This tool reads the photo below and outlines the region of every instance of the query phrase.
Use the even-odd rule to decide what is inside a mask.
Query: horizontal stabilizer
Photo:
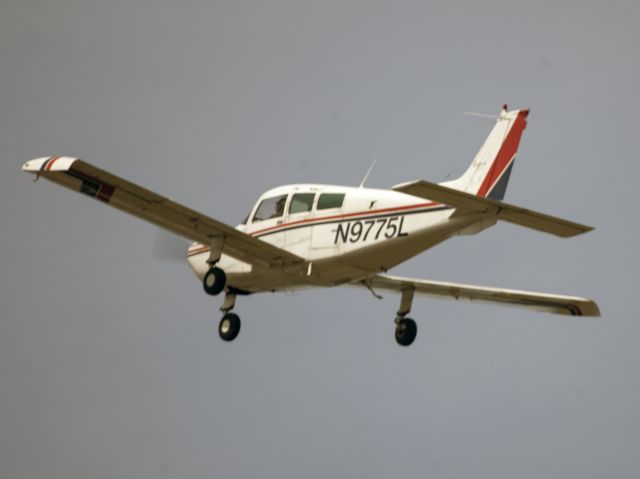
[[[465,300],[500,304],[563,315],[584,316],[600,316],[600,311],[596,303],[589,299],[577,297],[508,289],[487,287],[400,277],[378,274],[362,282],[363,286],[376,290],[380,289],[401,292],[407,289],[413,289],[416,294],[445,299]]]
[[[422,180],[395,185],[393,190],[441,203],[451,206],[459,210],[458,214],[495,211],[498,219],[543,232],[562,237],[572,237],[593,230],[592,227],[533,211],[489,198],[483,198],[475,195]]]

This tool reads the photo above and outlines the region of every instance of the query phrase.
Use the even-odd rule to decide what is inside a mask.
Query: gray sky
[[[636,478],[640,472],[640,343],[636,301],[640,267],[637,249],[639,65],[638,2],[544,2],[298,1],[5,1],[0,1],[0,219],[0,476],[7,479],[272,477],[591,478]],[[207,297],[186,264],[166,264],[152,259],[153,227],[45,181],[34,183],[19,167],[33,157],[58,154],[77,156],[227,222],[236,224],[264,189],[292,182],[358,184],[374,157],[380,158],[369,183],[380,188],[417,178],[439,181],[463,172],[491,127],[491,122],[461,115],[465,109],[492,113],[503,103],[532,109],[505,200],[595,226],[595,232],[567,241],[503,223],[474,237],[455,238],[393,271],[410,276],[591,296],[599,301],[605,320],[567,318],[496,307],[419,299],[413,303],[419,338],[408,350],[394,344],[392,320],[400,298],[391,294],[378,302],[367,291],[338,289],[240,298],[236,310],[244,321],[236,342],[225,345],[217,336],[220,300]]]

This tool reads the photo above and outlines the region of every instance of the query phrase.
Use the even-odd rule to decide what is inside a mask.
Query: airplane
[[[61,185],[86,195],[192,241],[186,253],[188,263],[208,295],[224,294],[218,331],[222,340],[231,341],[237,338],[241,325],[239,316],[233,313],[237,297],[262,292],[290,291],[314,287],[355,286],[369,289],[376,298],[381,290],[400,293],[400,305],[395,317],[395,341],[402,346],[412,345],[417,333],[417,323],[409,317],[414,295],[501,304],[564,315],[601,316],[597,303],[586,298],[400,277],[386,274],[388,270],[456,235],[474,235],[501,220],[561,237],[571,237],[589,231],[593,228],[503,202],[521,137],[527,123],[529,109],[509,110],[504,104],[491,131],[466,171],[457,179],[437,184],[422,180],[406,182],[385,190],[364,187],[365,178],[359,187],[312,184],[295,184],[270,189],[260,196],[244,221],[234,228],[76,158],[61,156],[38,158],[23,164],[23,170]]]

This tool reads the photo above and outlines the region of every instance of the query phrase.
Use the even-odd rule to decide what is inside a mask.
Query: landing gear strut
[[[395,331],[395,339],[398,344],[404,346],[408,346],[412,344],[417,334],[417,326],[414,320],[405,316],[410,312],[414,293],[414,289],[413,287],[402,290],[401,303],[395,321],[396,326]]]
[[[236,294],[232,292],[228,292],[225,296],[224,302],[220,309],[224,314],[219,324],[218,331],[221,339],[228,342],[233,341],[239,334],[241,323],[239,316],[231,312],[235,305]]]

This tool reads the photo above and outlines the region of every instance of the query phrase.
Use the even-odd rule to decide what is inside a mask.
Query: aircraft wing
[[[374,291],[380,289],[401,292],[408,289],[425,296],[447,299],[464,300],[502,304],[557,314],[580,316],[600,316],[599,308],[594,301],[584,298],[499,288],[486,287],[408,278],[380,274],[371,277],[361,283],[364,286],[371,287]]]
[[[22,166],[23,170],[89,196],[185,238],[207,245],[224,238],[223,249],[224,253],[247,263],[264,267],[285,267],[305,262],[302,258],[238,230],[221,222],[179,204],[142,187],[107,172],[79,159],[67,157],[48,157],[31,160]]]
[[[583,225],[509,204],[496,200],[475,195],[455,189],[422,180],[395,185],[393,190],[452,206],[460,211],[460,214],[476,212],[486,212],[492,210],[496,212],[498,219],[562,237],[570,237],[593,230],[590,226]]]

